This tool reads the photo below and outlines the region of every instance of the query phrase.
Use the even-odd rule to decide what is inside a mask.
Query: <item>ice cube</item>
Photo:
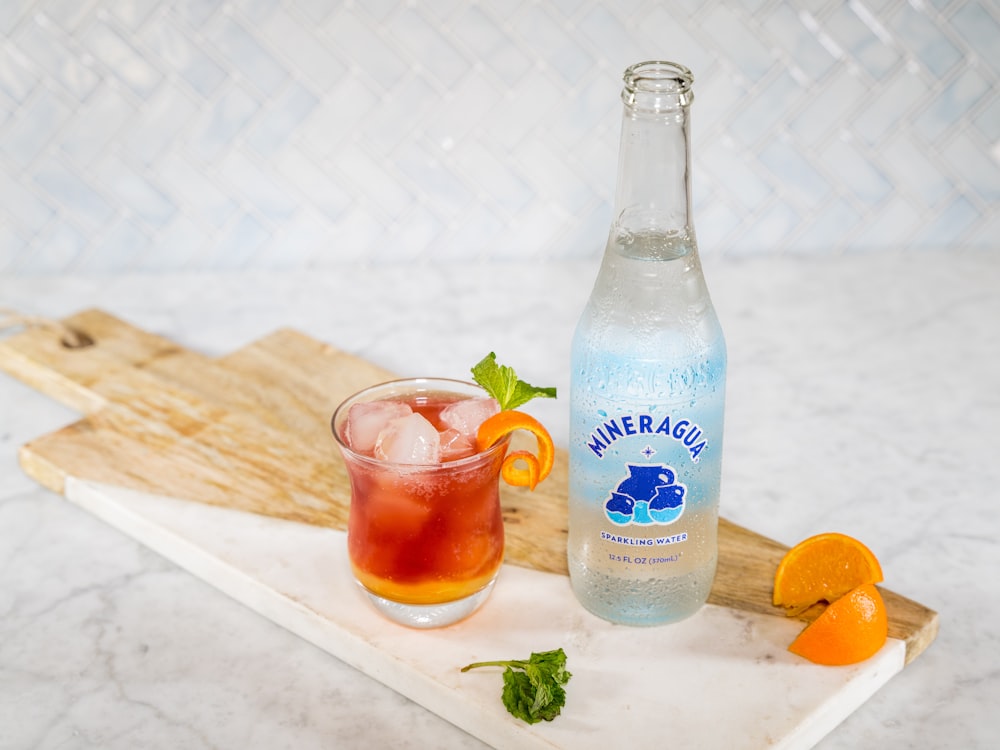
[[[488,418],[500,411],[498,402],[492,398],[470,398],[454,402],[443,409],[440,416],[441,422],[446,426],[454,429],[474,440],[480,425]]]
[[[420,414],[412,413],[393,420],[381,430],[375,443],[374,454],[378,459],[400,464],[436,464],[440,462],[440,435],[431,423]]]
[[[399,548],[395,544],[402,539],[417,539],[434,512],[433,499],[424,494],[400,489],[398,477],[388,484],[386,490],[370,496],[365,515],[367,530],[363,536],[370,541],[368,547],[377,547],[366,551],[366,555],[383,559],[378,567],[393,568],[398,565]]]
[[[473,455],[476,451],[474,439],[453,428],[448,428],[440,433],[440,458],[442,462],[453,461]]]
[[[380,400],[364,403],[358,403],[351,406],[348,412],[345,434],[347,444],[356,452],[370,455],[373,451],[380,432],[392,421],[413,413],[410,405],[388,400]]]

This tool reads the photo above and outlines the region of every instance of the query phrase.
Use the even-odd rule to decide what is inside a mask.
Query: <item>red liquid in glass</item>
[[[348,540],[349,555],[356,579],[370,592],[393,601],[412,604],[432,604],[458,600],[476,593],[491,581],[503,562],[504,534],[499,498],[498,477],[505,450],[501,448],[462,459],[431,466],[398,465],[375,460],[351,462],[352,497],[349,517]],[[440,413],[447,405],[464,397],[449,393],[423,392],[407,397],[396,396],[392,400],[408,404],[441,431]]]

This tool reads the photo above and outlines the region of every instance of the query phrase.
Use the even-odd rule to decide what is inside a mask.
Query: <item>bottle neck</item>
[[[694,246],[694,227],[691,213],[689,107],[693,97],[691,91],[692,75],[685,67],[671,63],[652,62],[633,66],[626,71],[622,98],[624,103],[615,207],[612,234],[616,244],[630,244],[629,238],[655,236],[672,244]],[[640,255],[649,255],[647,249],[638,251]]]

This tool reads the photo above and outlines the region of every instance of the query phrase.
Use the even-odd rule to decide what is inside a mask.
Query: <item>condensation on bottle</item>
[[[705,603],[715,577],[727,354],[723,334],[701,268],[691,211],[689,115],[694,77],[686,67],[672,62],[645,62],[629,67],[624,74],[622,126],[614,213],[602,265],[573,337],[571,358],[570,477],[568,563],[573,590],[584,607],[606,620],[627,625],[654,625],[678,621],[695,613]]]

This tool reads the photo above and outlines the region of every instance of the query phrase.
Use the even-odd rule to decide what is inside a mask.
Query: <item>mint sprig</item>
[[[495,352],[491,352],[471,369],[474,380],[498,401],[501,410],[514,409],[536,397],[556,398],[556,387],[542,388],[533,386],[518,378],[513,368],[498,364]]]
[[[564,686],[573,675],[566,669],[566,654],[560,649],[532,654],[528,660],[487,661],[470,664],[462,668],[462,673],[478,667],[492,666],[504,667],[502,701],[511,714],[530,724],[544,720],[551,721],[559,715],[566,699]]]

